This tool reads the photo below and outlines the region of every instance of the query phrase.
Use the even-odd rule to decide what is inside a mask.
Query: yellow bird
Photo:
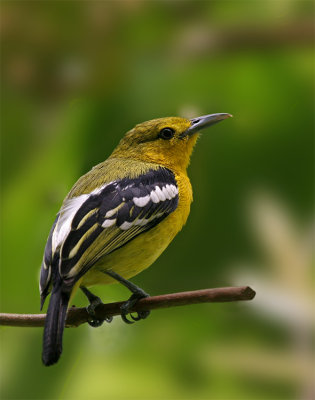
[[[90,325],[97,326],[103,321],[94,320],[94,309],[102,301],[86,288],[98,284],[108,284],[117,281],[126,286],[133,294],[122,306],[121,313],[123,320],[128,323],[133,323],[127,316],[131,308],[141,298],[149,295],[128,280],[151,265],[167,247],[186,222],[189,214],[192,200],[192,191],[191,184],[186,172],[193,148],[197,140],[198,131],[232,116],[221,112],[192,119],[173,117],[157,119],[138,124],[124,136],[109,158],[96,166],[77,181],[65,199],[50,232],[45,249],[40,276],[41,309],[48,294],[51,293],[44,330],[42,360],[45,365],[51,365],[57,362],[62,352],[62,339],[68,305],[76,289],[80,287],[90,301],[89,312],[91,316]],[[134,316],[130,316],[134,321],[146,318],[149,312],[141,312]]]

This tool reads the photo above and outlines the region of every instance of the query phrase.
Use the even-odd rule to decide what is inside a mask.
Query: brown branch
[[[132,310],[134,312],[139,311],[150,310],[201,303],[222,302],[229,302],[247,300],[252,300],[255,296],[256,292],[246,285],[242,287],[229,287],[182,292],[157,296],[150,297],[139,300]],[[18,314],[0,313],[0,325],[23,327],[40,327],[44,325],[46,314]],[[79,308],[73,307],[68,310],[68,314],[66,322],[66,327],[76,327],[88,321],[89,316],[85,308]],[[99,305],[96,309],[96,319],[103,319],[106,317],[120,315],[120,307],[124,302],[117,302]]]

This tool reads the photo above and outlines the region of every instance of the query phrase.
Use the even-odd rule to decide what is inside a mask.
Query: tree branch
[[[223,302],[228,302],[248,300],[252,300],[255,296],[256,292],[246,285],[242,287],[229,287],[209,289],[175,293],[150,297],[139,300],[132,310],[133,312],[188,305],[200,303]],[[44,325],[46,314],[18,314],[0,313],[0,325],[14,326],[19,327],[40,327]],[[85,308],[79,308],[73,307],[68,310],[66,325],[68,327],[76,327],[88,321],[89,316]],[[120,315],[120,306],[125,302],[116,302],[97,306],[95,319],[105,319],[105,317]]]

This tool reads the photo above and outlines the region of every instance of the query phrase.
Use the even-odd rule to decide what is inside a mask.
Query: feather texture
[[[115,180],[92,190],[90,194],[86,194],[66,199],[58,215],[47,242],[40,280],[41,292],[46,298],[51,284],[51,271],[53,258],[57,256],[59,260],[58,265],[54,264],[54,268],[58,268],[58,274],[64,279],[72,279],[76,281],[103,257],[120,248],[140,234],[151,229],[162,221],[178,207],[178,188],[174,174],[166,168],[151,169],[136,178],[125,178]]]

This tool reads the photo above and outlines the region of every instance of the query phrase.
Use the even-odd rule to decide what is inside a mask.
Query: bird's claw
[[[104,320],[94,319],[90,318],[92,319],[90,319],[87,321],[90,326],[96,328],[96,327],[100,327],[103,324]]]
[[[131,296],[129,300],[124,303],[121,307],[121,316],[123,321],[128,324],[132,324],[136,321],[147,318],[149,316],[150,312],[151,311],[140,311],[136,312],[136,315],[132,315],[132,313],[130,313],[131,308],[136,304],[138,300],[145,297],[149,297],[149,295],[145,293],[145,295],[143,294],[140,298],[138,295],[134,294]],[[127,318],[128,313],[130,316],[131,320]]]
[[[146,319],[149,316],[150,312],[151,311],[139,311],[138,313],[137,311],[137,316],[133,316],[135,315],[130,314],[131,318],[135,321],[138,321],[142,319]]]
[[[128,324],[132,324],[135,322],[148,317],[150,313],[150,311],[139,311],[141,312],[137,312],[136,315],[132,315],[132,313],[129,313],[130,317],[133,320],[128,319],[127,314],[128,316],[128,313],[122,312],[121,315],[123,321]]]
[[[93,327],[97,327],[101,326],[104,322],[105,321],[108,323],[112,322],[113,318],[112,316],[105,317],[105,319],[96,319],[95,316],[96,315],[95,310],[98,305],[103,304],[100,298],[97,297],[90,305],[86,307],[86,309],[89,315],[88,324]]]

